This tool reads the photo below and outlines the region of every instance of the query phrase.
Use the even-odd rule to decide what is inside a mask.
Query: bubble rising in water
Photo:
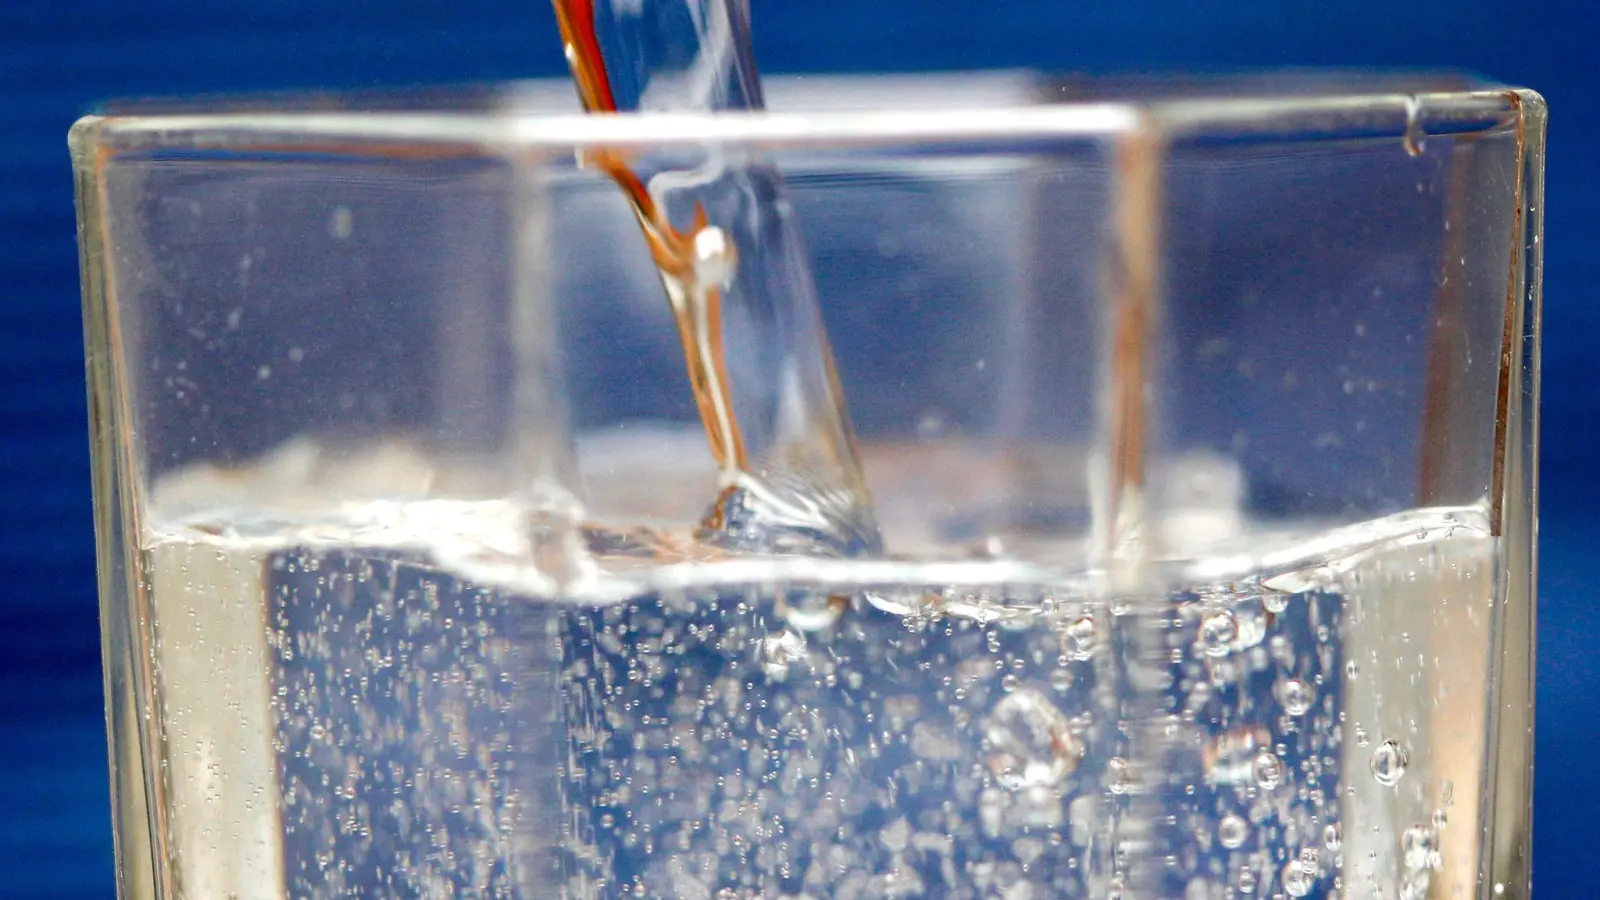
[[[1199,643],[1201,651],[1207,656],[1218,659],[1228,654],[1239,635],[1239,627],[1234,615],[1225,609],[1207,614],[1200,623]]]
[[[1404,831],[1401,839],[1402,857],[1407,868],[1413,870],[1427,870],[1438,869],[1443,862],[1438,846],[1436,832],[1430,827],[1415,825]]]
[[[1081,661],[1089,659],[1093,654],[1098,643],[1097,624],[1092,616],[1084,615],[1071,622],[1065,629],[1061,642],[1063,651],[1074,659]]]
[[[1313,873],[1307,871],[1298,860],[1289,862],[1284,868],[1281,876],[1284,892],[1292,897],[1303,897],[1309,894],[1314,886],[1315,880]]]
[[[1408,753],[1397,741],[1391,739],[1383,742],[1374,750],[1370,765],[1373,776],[1383,786],[1395,786],[1404,775],[1408,764]]]
[[[988,747],[987,766],[1000,785],[1014,791],[1060,783],[1076,769],[1084,754],[1084,745],[1072,731],[1070,719],[1043,696],[1031,688],[1020,688],[1002,698],[987,719],[983,734]]]
[[[1226,849],[1236,849],[1243,845],[1249,836],[1249,825],[1242,817],[1230,813],[1222,818],[1218,825],[1218,841]]]
[[[1280,683],[1278,692],[1280,701],[1288,714],[1292,716],[1301,716],[1308,712],[1314,701],[1315,697],[1313,690],[1302,680],[1298,678],[1289,678]]]
[[[806,646],[804,638],[796,632],[786,630],[779,633],[766,636],[760,642],[759,655],[761,668],[769,680],[781,683],[787,679],[791,666],[806,657]]]
[[[1274,754],[1264,750],[1255,757],[1253,764],[1253,773],[1256,783],[1265,790],[1275,789],[1283,783],[1284,771],[1283,762]]]

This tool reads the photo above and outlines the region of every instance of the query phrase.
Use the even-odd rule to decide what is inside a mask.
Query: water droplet
[[[1253,775],[1256,782],[1260,787],[1266,790],[1275,789],[1283,783],[1284,769],[1282,762],[1277,756],[1270,752],[1264,750],[1255,757],[1253,764]]]
[[[1304,897],[1310,893],[1315,881],[1313,874],[1305,870],[1299,861],[1292,861],[1284,867],[1281,877],[1285,893],[1292,897]]]
[[[1013,791],[1031,787],[1058,783],[1076,769],[1084,754],[1083,744],[1072,731],[1069,719],[1040,693],[1027,689],[1020,689],[1004,697],[986,720],[984,734],[988,750],[987,765],[999,784]]]
[[[1236,885],[1238,891],[1243,894],[1253,894],[1257,885],[1257,878],[1253,869],[1247,866],[1239,869]]]
[[[1205,655],[1214,658],[1219,658],[1228,654],[1233,644],[1239,636],[1238,624],[1233,614],[1225,609],[1207,614],[1201,621],[1199,636],[1200,649]]]
[[[1325,848],[1332,853],[1337,853],[1340,849],[1342,845],[1342,840],[1341,827],[1339,823],[1330,823],[1323,828],[1323,843]]]
[[[1051,688],[1058,693],[1065,693],[1071,689],[1074,679],[1070,669],[1064,668],[1057,668],[1052,673],[1050,677]]]
[[[1267,589],[1261,594],[1261,603],[1264,610],[1275,615],[1283,612],[1287,607],[1290,595],[1282,591]]]
[[[1066,627],[1062,640],[1062,650],[1076,660],[1086,660],[1092,656],[1097,644],[1097,626],[1093,616],[1085,615],[1075,620]]]
[[[1242,817],[1230,813],[1221,819],[1218,826],[1218,841],[1226,849],[1236,849],[1244,844],[1249,834],[1249,825]]]
[[[1408,755],[1405,749],[1395,740],[1386,740],[1375,749],[1371,761],[1371,770],[1376,780],[1382,785],[1393,786],[1398,783],[1405,773],[1408,762]]]
[[[806,646],[804,638],[796,632],[786,630],[777,634],[769,635],[761,639],[759,649],[760,663],[763,671],[771,681],[780,682],[786,680],[791,666],[806,656]]]
[[[1436,808],[1431,815],[1430,822],[1435,831],[1443,830],[1448,823],[1448,817],[1445,811],[1441,808]]]
[[[1359,666],[1355,661],[1351,660],[1346,662],[1345,667],[1345,673],[1347,678],[1353,680],[1357,678],[1359,674]]]
[[[1297,716],[1304,715],[1310,708],[1314,700],[1314,692],[1305,682],[1297,678],[1289,678],[1279,684],[1279,699],[1288,715]]]
[[[1402,857],[1407,868],[1414,870],[1438,869],[1442,861],[1435,833],[1432,829],[1424,826],[1414,825],[1404,832],[1401,839]]]
[[[1008,673],[1001,678],[1001,687],[1003,691],[1009,693],[1015,690],[1018,687],[1020,679],[1014,674]]]
[[[1369,735],[1364,728],[1357,726],[1354,732],[1355,741],[1358,747],[1365,747],[1369,745],[1370,741]]]

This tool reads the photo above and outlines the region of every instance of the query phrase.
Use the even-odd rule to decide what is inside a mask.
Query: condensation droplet
[[[1408,762],[1408,753],[1396,740],[1386,740],[1375,749],[1371,761],[1371,770],[1378,783],[1387,786],[1394,786],[1404,776]]]

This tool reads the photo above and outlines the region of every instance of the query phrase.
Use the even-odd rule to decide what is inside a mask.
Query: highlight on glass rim
[[[113,104],[73,128],[89,374],[113,805],[120,897],[794,898],[1525,898],[1529,894],[1539,310],[1545,106],[1534,92],[1449,73],[1296,72],[1124,79],[1013,72],[761,78],[746,0],[554,0],[570,80],[411,93]]]

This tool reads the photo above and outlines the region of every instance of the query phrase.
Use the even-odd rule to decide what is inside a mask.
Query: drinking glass
[[[1537,94],[1449,75],[1346,74],[1099,80],[996,75],[772,79],[769,113],[581,116],[556,82],[448,92],[122,104],[74,127],[118,889],[124,898],[437,897],[1527,897],[1529,880],[1539,294],[1545,106]],[[826,332],[817,362],[842,398],[876,536],[844,547],[749,547],[712,539],[703,519],[724,484],[706,440],[659,275],[622,193],[592,162],[601,153],[667,175],[730,165],[770,165],[784,188],[753,208],[799,229]],[[723,351],[750,435],[805,428],[780,317],[751,305],[728,313]]]

